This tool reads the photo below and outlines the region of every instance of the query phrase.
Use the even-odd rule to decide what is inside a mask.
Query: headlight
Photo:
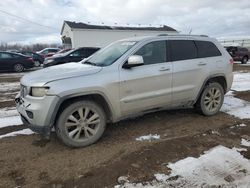
[[[31,96],[38,97],[42,97],[46,95],[49,89],[49,87],[32,87],[31,90]]]

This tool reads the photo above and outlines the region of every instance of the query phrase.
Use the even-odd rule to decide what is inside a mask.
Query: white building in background
[[[126,27],[118,26],[112,27],[114,26],[95,25],[91,25],[83,23],[79,23],[67,21],[64,21],[61,31],[61,35],[62,43],[65,48],[91,47],[102,47],[107,45],[112,42],[120,39],[138,36],[158,35],[163,34],[177,34],[178,32],[174,29],[168,26],[156,27]]]

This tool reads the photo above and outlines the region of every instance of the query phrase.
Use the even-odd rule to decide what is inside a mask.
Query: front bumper
[[[28,95],[24,97],[20,97],[19,93],[15,99],[17,110],[18,111],[20,115],[24,125],[27,125],[31,130],[40,134],[49,134],[50,130],[53,125],[54,118],[57,111],[55,110],[59,100],[59,97],[55,96],[34,97]]]

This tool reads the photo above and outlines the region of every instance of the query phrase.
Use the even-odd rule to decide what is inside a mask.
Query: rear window
[[[176,61],[183,60],[193,59],[197,58],[197,50],[194,41],[190,40],[170,40],[170,48],[172,61]]]
[[[198,58],[213,57],[217,56],[221,56],[221,54],[217,47],[212,42],[206,41],[195,41],[198,51]]]

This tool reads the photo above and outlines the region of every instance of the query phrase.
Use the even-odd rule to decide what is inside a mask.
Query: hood
[[[102,67],[95,66],[83,64],[81,63],[68,63],[64,64],[50,67],[35,71],[31,73],[24,75],[21,79],[21,84],[27,86],[42,86],[49,82],[56,81],[54,80],[59,80],[68,78],[82,76],[87,75],[94,74],[102,70]]]

